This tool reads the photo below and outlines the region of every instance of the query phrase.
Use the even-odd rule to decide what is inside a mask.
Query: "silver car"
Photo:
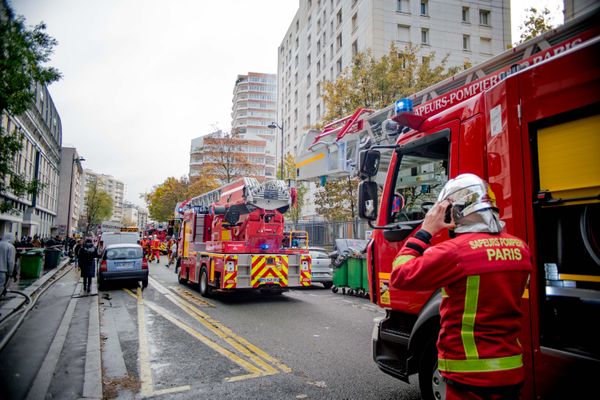
[[[333,283],[333,269],[328,251],[322,248],[310,247],[309,251],[312,261],[311,270],[312,268],[312,283],[322,283],[325,288],[328,289],[332,287]]]

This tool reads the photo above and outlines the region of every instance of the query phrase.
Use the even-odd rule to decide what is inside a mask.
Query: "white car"
[[[322,248],[311,247],[309,250],[312,262],[311,269],[311,279],[313,283],[322,283],[327,290],[333,286],[333,269],[328,251]]]

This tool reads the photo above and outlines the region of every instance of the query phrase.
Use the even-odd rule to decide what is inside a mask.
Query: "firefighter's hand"
[[[455,225],[453,221],[449,223],[444,222],[446,210],[451,204],[447,199],[439,203],[435,203],[425,216],[422,226],[422,229],[428,232],[433,236],[439,232],[443,229],[454,229]]]

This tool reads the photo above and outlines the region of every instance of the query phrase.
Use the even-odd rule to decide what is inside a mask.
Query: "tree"
[[[87,185],[87,189],[84,206],[85,208],[85,225],[84,236],[87,236],[94,225],[97,225],[111,216],[113,208],[113,201],[110,195],[99,186],[98,181],[94,179],[89,181]]]
[[[285,180],[290,180],[295,182],[296,192],[296,204],[289,208],[285,215],[295,224],[297,224],[302,214],[302,210],[305,202],[305,198],[309,188],[302,182],[296,181],[296,173],[295,158],[289,152],[284,159],[284,167],[283,176]],[[277,176],[281,176],[281,165],[279,167]]]
[[[532,7],[525,10],[527,14],[524,23],[519,28],[521,32],[519,44],[538,36],[543,33],[552,29],[553,27],[550,21],[550,11],[547,7],[540,11],[536,7]]]
[[[0,7],[0,115],[8,114],[13,115],[19,115],[23,113],[33,104],[35,82],[47,85],[61,78],[61,74],[54,68],[43,65],[49,61],[57,41],[45,32],[46,26],[43,22],[30,29],[26,28],[23,16],[16,16],[6,1],[2,0]],[[18,198],[28,194],[34,195],[42,185],[37,180],[27,181],[15,170],[14,160],[17,153],[21,150],[23,143],[23,134],[19,131],[6,132],[0,125],[0,196],[10,192]],[[0,212],[8,212],[13,210],[13,203],[3,198],[0,202]]]
[[[187,189],[187,193],[186,198],[190,198],[195,197],[208,192],[215,189],[219,187],[217,180],[213,177],[209,175],[202,175],[200,176],[191,178]]]
[[[324,81],[323,86],[323,97],[326,113],[323,118],[323,122],[327,123],[353,113],[356,109],[361,108],[382,109],[393,103],[396,99],[409,96],[455,74],[461,70],[469,66],[468,62],[461,66],[447,68],[447,55],[434,67],[435,54],[420,58],[417,53],[420,48],[409,44],[400,51],[393,42],[388,53],[377,60],[369,50],[357,53],[352,62],[335,81]]]
[[[137,225],[137,221],[134,220],[126,217],[123,217],[120,222],[125,227],[136,227]]]
[[[358,177],[352,177],[348,176],[340,179],[327,181],[324,186],[320,187],[315,194],[315,203],[317,206],[316,211],[324,217],[328,222],[343,221],[354,221],[357,216],[357,189],[359,181]]]
[[[204,168],[204,174],[213,177],[221,184],[230,183],[239,178],[257,175],[262,175],[258,165],[252,161],[248,154],[250,148],[254,144],[252,140],[242,138],[229,134],[224,134],[220,136],[206,137],[200,150]]]

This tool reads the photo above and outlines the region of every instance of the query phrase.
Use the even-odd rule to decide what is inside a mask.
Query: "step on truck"
[[[437,369],[436,343],[439,330],[440,292],[398,290],[388,287],[393,259],[408,237],[418,230],[426,212],[447,180],[463,173],[474,173],[489,181],[508,232],[526,240],[532,252],[533,271],[523,299],[524,312],[522,338],[526,378],[522,394],[523,399],[589,398],[597,392],[594,382],[600,371],[600,347],[595,322],[600,320],[600,93],[600,59],[599,14],[597,10],[421,92],[380,111],[363,110],[340,120],[319,133],[309,133],[297,160],[300,178],[315,180],[328,171],[320,162],[335,166],[331,175],[357,172],[363,180],[359,189],[359,214],[375,228],[367,250],[371,301],[384,308],[387,314],[376,322],[372,337],[374,361],[383,372],[407,382],[412,374],[417,374],[423,399],[444,399],[445,385]],[[357,153],[358,172],[336,152]],[[448,239],[446,234],[434,238],[433,243]]]
[[[311,260],[308,249],[308,237],[306,232],[298,231],[284,232],[284,214],[292,203],[293,191],[281,180],[269,180],[261,183],[256,178],[242,178],[234,182],[179,204],[177,211],[182,217],[178,250],[179,282],[197,286],[202,296],[209,296],[215,292],[229,292],[243,290],[257,290],[267,293],[281,293],[292,287],[305,287],[311,285]]]

